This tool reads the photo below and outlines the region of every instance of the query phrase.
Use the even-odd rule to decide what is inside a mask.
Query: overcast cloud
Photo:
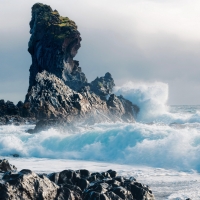
[[[192,0],[103,0],[41,0],[40,2],[50,5],[53,9],[57,9],[61,15],[66,16],[75,21],[83,39],[78,54],[75,59],[79,60],[83,71],[91,82],[97,76],[102,76],[108,71],[112,74],[116,84],[122,84],[128,80],[135,81],[145,81],[150,82],[157,81],[161,81],[169,84],[169,104],[200,104],[200,80],[199,76],[200,72],[200,14],[199,9],[200,5],[200,1]],[[28,86],[29,68],[31,64],[31,58],[27,50],[29,38],[29,22],[31,18],[31,6],[38,1],[31,0],[0,0],[0,7],[1,8],[0,17],[0,99],[11,100],[15,102],[24,99]]]

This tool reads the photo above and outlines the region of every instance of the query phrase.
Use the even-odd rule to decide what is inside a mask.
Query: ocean
[[[27,129],[34,128],[34,125],[15,126],[11,125],[7,126],[0,126],[0,154],[1,158],[7,158],[11,164],[15,164],[18,169],[28,168],[38,172],[47,172],[60,171],[66,169],[75,169],[86,168],[92,171],[104,171],[110,169],[117,170],[119,174],[130,176],[135,176],[137,180],[151,187],[155,195],[156,199],[174,199],[179,200],[189,198],[194,199],[200,199],[200,193],[198,189],[200,185],[200,161],[199,157],[200,153],[200,106],[180,105],[174,105],[170,106],[167,104],[168,98],[168,85],[160,82],[152,83],[135,83],[129,82],[122,86],[115,88],[114,93],[122,95],[140,107],[140,111],[137,116],[135,123],[126,123],[122,122],[112,123],[107,122],[93,125],[88,125],[78,124],[75,130],[67,129],[63,131],[56,130],[52,128],[35,134],[30,134],[26,132]],[[13,158],[12,154],[18,154],[20,158]]]

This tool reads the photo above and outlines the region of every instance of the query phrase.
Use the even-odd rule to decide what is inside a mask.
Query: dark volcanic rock
[[[96,94],[90,92],[86,89],[79,93],[73,90],[66,85],[65,85],[63,81],[54,75],[47,72],[48,71],[43,71],[42,73],[38,73],[36,77],[36,84],[32,87],[30,91],[26,97],[26,102],[30,102],[31,107],[30,108],[30,112],[35,113],[36,119],[58,119],[65,119],[66,122],[71,122],[83,119],[87,119],[90,116],[95,116],[98,122],[102,117],[105,122],[105,118],[102,114],[97,115],[97,110],[102,113],[109,114],[109,111],[107,107],[106,102],[102,101]]]
[[[126,99],[122,96],[117,97],[116,95],[112,94],[109,98],[107,102],[108,107],[113,116],[114,116],[120,120],[120,119],[124,121],[130,122],[134,121],[134,120],[136,116],[139,111],[139,108],[135,105],[133,105],[130,101]]]
[[[30,22],[30,29],[31,37],[29,42],[29,46],[28,50],[32,57],[32,64],[30,68],[29,91],[30,91],[32,86],[36,84],[35,78],[38,72],[42,72],[44,70],[56,75],[56,76],[64,81],[66,85],[69,85],[72,89],[77,90],[85,84],[87,80],[84,74],[79,66],[79,62],[72,60],[80,47],[80,43],[81,39],[80,34],[75,23],[67,17],[63,17],[59,15],[58,11],[55,10],[53,11],[50,6],[39,3],[35,3],[32,8],[32,18]]]
[[[0,184],[0,200],[17,199],[25,200],[34,199],[56,199],[59,186],[58,186],[52,182],[46,177],[44,175],[41,179],[37,174],[29,170],[22,170],[17,174],[11,174],[6,177],[6,183],[4,184]]]
[[[101,97],[101,99],[106,100],[108,96],[109,95],[111,94],[114,86],[115,86],[114,81],[110,73],[107,72],[104,77],[102,77],[98,78],[98,77],[93,81],[92,81],[90,85],[91,89],[93,92]]]
[[[13,102],[9,101],[5,102],[2,98],[2,100],[0,100],[0,116],[9,115],[19,115],[19,108],[16,106],[15,106]]]
[[[141,199],[150,200],[155,200],[154,196],[149,188],[149,187],[137,182],[131,178],[129,179],[121,176],[114,178],[109,177],[108,172],[102,172],[102,173],[97,172],[92,174],[87,170],[65,170],[59,173],[54,173],[47,175],[38,175],[31,171],[26,169],[24,169],[17,173],[8,172],[4,174],[2,179],[4,179],[0,181],[0,200],[21,199],[21,200],[36,199],[61,200],[97,200],[95,199],[104,200],[143,200]],[[96,178],[95,181],[92,177],[100,175],[101,174],[102,178]],[[113,170],[109,170],[110,174],[114,172]],[[118,184],[113,184],[114,182],[118,182]],[[120,182],[116,181],[117,178]]]
[[[80,34],[75,23],[67,17],[60,16],[57,10],[52,10],[50,6],[39,3],[35,3],[32,8],[32,17],[30,23],[30,32],[31,36],[28,46],[28,50],[32,58],[32,63],[30,67],[29,87],[24,102],[20,102],[16,105],[9,101],[0,100],[0,125],[14,124],[19,125],[28,123],[37,122],[35,130],[28,130],[29,134],[52,126],[57,127],[79,123],[91,124],[103,122],[114,122],[119,121],[134,122],[136,116],[140,109],[122,96],[115,96],[112,92],[115,83],[109,71],[103,77],[97,78],[89,84],[85,75],[79,66],[79,62],[73,59],[77,53],[80,46],[81,39]]]
[[[4,159],[2,160],[0,160],[0,171],[3,172],[10,172],[8,171],[12,172],[17,170],[17,168],[13,165],[12,165],[7,161],[9,160]]]
[[[78,122],[92,123],[108,121],[118,121],[122,120],[132,122],[134,121],[134,115],[137,111],[135,106],[130,102],[122,97],[115,97],[115,99],[112,99],[113,95],[110,96],[108,102],[104,101],[100,97],[90,90],[90,86],[86,86],[77,92],[73,90],[68,86],[60,79],[54,75],[47,72],[48,71],[43,71],[42,73],[38,73],[36,77],[36,82],[29,92],[26,97],[26,104],[30,104],[30,112],[35,114],[35,117],[40,120],[36,125],[36,129],[39,130],[53,126],[57,126],[62,125],[63,127],[65,123]]]
[[[7,125],[11,124],[16,125],[28,124],[32,124],[36,121],[31,112],[30,114],[30,108],[29,103],[24,103],[20,102],[19,101],[17,105],[14,105],[14,103],[10,101],[5,102],[4,100],[0,100],[0,125]]]
[[[18,115],[14,115],[8,116],[10,115],[7,115],[0,117],[0,125],[16,125],[16,126],[28,124],[34,124],[36,123],[36,119],[35,118],[27,117],[23,118],[25,117],[21,117]]]
[[[73,21],[66,17],[61,17],[56,9],[53,11],[50,6],[44,5],[40,3],[36,3],[32,8],[32,18],[30,24],[30,29],[31,36],[28,50],[32,57],[32,64],[30,68],[29,89],[25,101],[25,105],[27,105],[29,113],[33,114],[39,120],[51,119],[56,120],[55,125],[62,124],[63,126],[63,119],[66,123],[79,122],[92,123],[108,121],[114,122],[117,121],[121,121],[134,122],[135,115],[138,111],[138,107],[122,97],[118,97],[111,95],[114,85],[114,81],[110,73],[106,73],[104,77],[97,78],[90,83],[88,83],[84,73],[82,72],[78,61],[73,60],[80,46],[81,37],[76,25]],[[44,127],[43,123],[37,123],[36,130]],[[22,103],[20,102],[17,107],[23,107]],[[52,123],[47,123],[47,127],[52,126]]]

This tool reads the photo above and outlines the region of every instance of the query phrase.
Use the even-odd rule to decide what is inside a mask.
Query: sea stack
[[[30,112],[39,120],[61,120],[67,123],[81,122],[88,123],[95,123],[108,121],[111,122],[119,121],[134,122],[139,108],[121,96],[117,96],[112,93],[113,87],[115,86],[114,81],[110,73],[108,71],[103,77],[97,78],[89,84],[86,77],[82,71],[78,61],[74,60],[74,58],[78,51],[81,45],[80,43],[82,39],[75,23],[67,17],[60,16],[57,10],[53,10],[50,6],[39,3],[35,3],[32,8],[32,18],[30,22],[30,32],[31,36],[28,46],[28,50],[32,58],[32,63],[30,68],[30,72],[28,92],[24,102],[30,106]]]

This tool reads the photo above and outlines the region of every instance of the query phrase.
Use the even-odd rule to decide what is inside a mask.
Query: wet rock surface
[[[30,109],[29,104],[27,103],[24,104],[24,103],[20,101],[19,101],[16,106],[13,102],[9,101],[5,102],[2,98],[0,101],[0,125],[18,125],[31,124],[35,124],[36,120],[31,113],[29,109]]]
[[[13,199],[19,199],[24,200],[33,199],[64,200],[72,200],[70,199],[79,200],[124,200],[153,200],[155,199],[149,187],[138,182],[132,177],[128,178],[120,176],[117,176],[117,172],[112,170],[108,170],[107,172],[98,172],[92,173],[85,169],[77,170],[65,170],[57,173],[45,174],[37,174],[28,169],[24,169],[17,173],[9,172],[5,172],[0,183],[0,199],[4,200]]]
[[[50,6],[39,3],[35,3],[32,8],[32,18],[30,22],[30,32],[31,36],[30,38],[28,50],[32,57],[32,64],[30,68],[29,91],[31,90],[31,87],[35,85],[36,81],[35,79],[38,72],[40,73],[45,70],[53,74],[59,78],[67,85],[71,87],[72,89],[77,90],[84,85],[87,81],[85,74],[81,70],[79,66],[79,62],[74,60],[73,59],[81,45],[80,44],[81,39],[80,34],[74,21],[70,20],[68,17],[64,17],[60,16],[57,10],[53,10]]]
[[[13,172],[17,170],[17,168],[13,165],[12,165],[7,161],[9,160],[4,159],[2,160],[0,160],[0,172]]]
[[[99,95],[101,99],[106,100],[109,94],[110,95],[112,92],[113,88],[115,85],[114,81],[110,73],[107,72],[104,77],[99,77],[101,78],[97,77],[94,81],[92,81],[90,85],[91,89],[95,94]]]
[[[42,175],[40,176],[29,170],[25,169],[23,170],[22,170],[16,174],[12,173],[8,174],[7,172],[3,177],[3,181],[4,179],[5,183],[0,183],[0,198],[1,200],[14,199],[19,199],[28,200],[33,199],[31,200],[44,199],[56,199],[59,188],[59,186],[58,186],[51,181],[45,176]]]

